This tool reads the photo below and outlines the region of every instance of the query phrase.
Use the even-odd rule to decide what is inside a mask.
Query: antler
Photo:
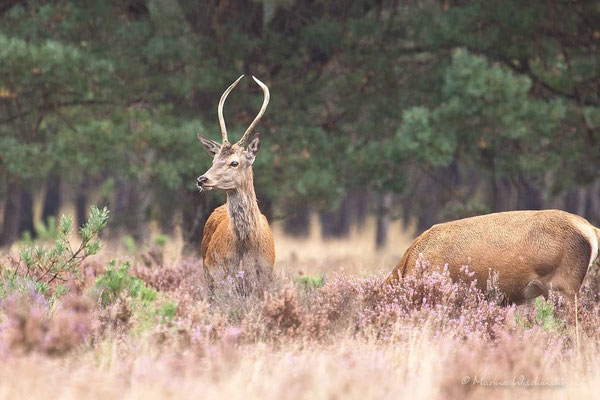
[[[218,116],[221,129],[222,136],[222,140],[223,144],[228,143],[227,132],[225,122],[223,115],[223,107],[226,99],[228,95],[235,87],[238,83],[245,75],[241,75],[237,80],[228,87],[222,95],[218,105]]]
[[[258,114],[250,125],[245,132],[241,139],[236,143],[241,146],[244,146],[246,141],[247,141],[248,137],[265,112],[270,99],[270,95],[268,87],[262,82],[260,80],[253,76],[254,81],[262,88],[264,95],[264,100],[261,108]]]

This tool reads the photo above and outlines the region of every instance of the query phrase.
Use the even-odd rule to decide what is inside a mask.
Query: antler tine
[[[223,107],[226,99],[228,95],[236,86],[239,82],[244,76],[243,73],[237,80],[228,87],[222,95],[218,105],[218,115],[222,136],[222,140],[223,144],[228,142],[227,132],[224,118],[223,113]]]
[[[262,88],[264,95],[264,100],[261,108],[258,114],[247,129],[242,137],[238,142],[239,145],[243,146],[247,140],[250,134],[265,112],[270,99],[270,93],[268,87],[262,82],[254,76],[253,77],[254,81]]]

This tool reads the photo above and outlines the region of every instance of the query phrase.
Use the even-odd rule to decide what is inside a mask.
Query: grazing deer
[[[265,112],[270,96],[268,87],[253,76],[254,81],[263,89],[264,101],[258,114],[237,143],[229,144],[223,112],[223,106],[228,95],[243,77],[242,75],[224,91],[218,106],[218,115],[222,136],[221,144],[199,135],[200,140],[213,160],[211,168],[197,179],[197,187],[201,190],[221,189],[226,191],[227,203],[214,210],[205,224],[201,248],[204,264],[208,270],[218,266],[229,269],[240,266],[273,268],[275,256],[273,236],[268,221],[259,209],[254,188],[252,166],[260,147],[260,137],[258,133],[248,142],[249,137],[253,129]]]
[[[523,303],[541,295],[547,297],[549,289],[555,290],[569,300],[574,298],[578,291],[587,271],[598,258],[600,235],[600,230],[581,217],[560,210],[542,210],[538,211],[515,211],[495,213],[452,221],[435,225],[416,238],[385,282],[390,283],[412,272],[420,253],[431,266],[447,266],[453,279],[463,278],[461,267],[466,265],[473,272],[479,288],[485,290],[490,271],[497,271],[499,288],[503,291],[509,303]]]

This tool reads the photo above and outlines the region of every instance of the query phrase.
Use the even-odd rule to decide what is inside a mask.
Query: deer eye
[[[230,166],[232,167],[236,167],[240,164],[236,161],[234,161],[230,163]]]

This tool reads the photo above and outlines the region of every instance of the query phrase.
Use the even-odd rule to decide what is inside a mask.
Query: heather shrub
[[[160,291],[164,291],[171,292],[183,289],[188,292],[194,292],[198,294],[201,292],[198,286],[204,284],[203,269],[201,261],[194,259],[187,259],[174,265],[156,266],[149,267],[144,261],[145,266],[141,267],[137,265],[133,270],[133,274],[141,279],[148,285]]]
[[[284,279],[270,270],[263,270],[259,268],[243,268],[236,272],[217,269],[209,271],[204,270],[195,283],[194,289],[196,297],[207,300],[215,310],[224,315],[233,324],[239,324],[249,314],[256,313],[262,306],[264,300],[269,294],[278,292],[284,285]]]
[[[472,335],[494,338],[497,326],[503,324],[506,316],[506,309],[494,301],[487,300],[485,294],[477,288],[474,280],[463,280],[453,281],[446,266],[439,269],[431,269],[426,261],[419,256],[414,274],[406,275],[396,285],[383,285],[365,292],[368,303],[359,322],[361,328],[379,338],[391,341],[394,337],[395,325],[409,323],[430,324],[436,333],[441,335],[447,332],[455,332],[465,337]],[[465,269],[466,277],[470,277],[469,271]]]
[[[310,311],[308,323],[310,330],[315,331],[318,327],[320,335],[325,338],[335,332],[355,328],[362,311],[368,304],[368,296],[377,291],[383,281],[383,277],[366,278],[362,279],[335,274],[332,278],[325,283],[323,287],[308,294],[311,301],[308,307]]]
[[[295,336],[299,327],[302,323],[303,316],[297,298],[295,290],[291,286],[286,286],[281,292],[273,294],[269,294],[263,302],[262,311],[264,318],[265,329],[277,335]]]
[[[427,327],[435,337],[451,336],[460,341],[481,340],[493,343],[504,333],[516,334],[534,329],[561,333],[569,323],[567,312],[560,299],[538,300],[530,305],[506,307],[504,296],[498,286],[497,275],[491,274],[484,292],[478,289],[468,268],[464,268],[465,280],[452,281],[447,268],[432,269],[426,261],[420,258],[415,273],[403,278],[396,285],[384,286],[385,273],[363,279],[336,273],[321,286],[303,283],[273,274],[267,279],[258,275],[249,275],[242,271],[234,275],[227,274],[218,279],[213,270],[208,280],[200,262],[196,260],[186,260],[179,264],[161,268],[136,268],[135,273],[151,286],[164,288],[172,299],[177,299],[177,307],[165,305],[163,311],[153,313],[164,323],[171,323],[187,332],[190,337],[200,327],[209,342],[219,339],[229,327],[240,328],[245,342],[294,340],[299,339],[333,344],[337,337],[346,335],[384,342],[404,341],[416,327]],[[590,313],[598,308],[589,306],[586,299]]]
[[[101,319],[105,330],[114,330],[123,332],[131,328],[136,332],[143,332],[151,330],[157,325],[170,323],[176,315],[179,306],[178,302],[150,287],[141,279],[130,272],[131,266],[130,261],[122,261],[112,260],[104,273],[97,278],[95,287],[100,303],[105,310],[101,314]]]
[[[141,257],[144,263],[147,267],[162,267],[164,264],[164,249],[168,241],[168,237],[162,234],[158,234],[154,239],[148,250],[140,254]]]
[[[48,329],[49,315],[49,305],[47,300],[41,295],[31,290],[29,293],[24,293],[16,292],[5,298],[2,302],[2,310],[4,315],[2,333],[2,339],[10,350],[18,352],[28,352],[41,347],[46,333]]]
[[[499,275],[497,271],[491,271],[490,269],[488,279],[486,283],[486,289],[485,296],[487,300],[496,304],[506,304],[506,297],[502,290],[500,289],[499,284]]]
[[[92,315],[93,303],[88,297],[75,295],[65,296],[57,306],[51,310],[49,303],[43,296],[32,291],[28,294],[22,293],[15,293],[11,295],[2,302],[2,308],[5,318],[3,322],[2,339],[9,349],[16,353],[27,353],[35,351],[51,355],[62,355],[79,346],[96,331],[97,325]]]
[[[19,268],[15,268],[2,266],[0,269],[0,298],[5,298],[12,293],[17,292],[22,293],[26,293],[30,291],[44,295],[48,294],[50,291],[50,287],[46,282],[38,280],[29,276],[20,274]],[[54,290],[56,297],[58,297],[66,292],[67,288],[63,285],[55,285]]]
[[[596,262],[596,263],[588,272],[585,278],[580,291],[579,296],[581,304],[588,304],[594,302],[600,302],[600,262]]]
[[[63,354],[75,348],[81,344],[96,331],[98,325],[97,321],[93,318],[92,313],[94,304],[88,296],[69,295],[64,297],[56,310],[54,310],[51,316],[48,330],[43,341],[43,348],[46,353],[57,355]]]
[[[162,267],[164,263],[164,248],[168,241],[168,236],[159,233],[148,245],[141,245],[130,235],[123,236],[122,243],[127,253],[134,255],[139,257],[146,267],[151,268],[158,267]]]
[[[162,268],[164,261],[164,250],[162,246],[153,243],[147,251],[141,253],[140,256],[146,267],[153,268],[157,268],[155,267]]]
[[[600,337],[600,272],[598,268],[592,268],[588,273],[577,296],[577,303],[573,302],[565,303],[558,300],[554,299],[554,313],[557,319],[561,320],[565,329],[571,329],[577,325],[579,334],[594,339]],[[577,305],[577,314],[575,311],[575,305]]]
[[[100,335],[105,336],[115,333],[122,334],[128,331],[132,326],[134,312],[131,299],[124,296],[118,298],[112,303],[95,311],[99,325],[99,331]]]
[[[451,337],[440,344],[449,351],[444,360],[445,367],[441,384],[442,398],[492,398],[501,393],[497,389],[502,389],[502,394],[509,394],[510,399],[515,396],[504,390],[523,390],[525,396],[535,383],[544,383],[548,386],[534,388],[540,390],[546,390],[554,386],[559,387],[564,384],[559,367],[565,358],[566,342],[561,335],[552,335],[539,327],[517,333],[506,330],[500,330],[495,341],[491,342],[483,338],[473,337],[460,341]]]

